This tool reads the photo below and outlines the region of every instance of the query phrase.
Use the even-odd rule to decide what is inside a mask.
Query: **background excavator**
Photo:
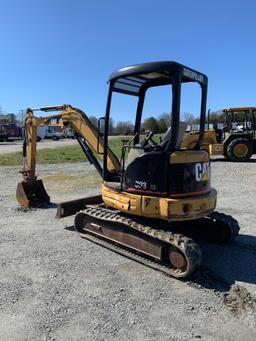
[[[209,153],[201,148],[204,137],[205,116],[207,92],[207,76],[175,62],[166,61],[134,65],[117,70],[109,77],[109,88],[105,118],[99,120],[98,129],[94,127],[83,112],[68,105],[42,108],[36,110],[47,111],[61,111],[54,116],[37,118],[32,114],[36,111],[28,108],[25,123],[25,136],[23,152],[24,159],[23,180],[18,186],[16,196],[19,203],[26,207],[51,202],[41,180],[37,180],[35,175],[36,139],[37,126],[54,117],[62,118],[63,124],[72,128],[79,143],[87,157],[102,177],[102,195],[59,203],[57,214],[59,218],[75,214],[75,228],[83,237],[146,265],[178,278],[189,276],[201,264],[201,253],[199,245],[194,241],[194,237],[205,238],[209,241],[220,243],[231,242],[239,233],[239,226],[236,220],[230,216],[214,211],[216,204],[217,194],[210,184],[210,166]],[[145,96],[149,88],[169,85],[172,96],[171,126],[158,144],[155,139],[150,131],[146,136],[141,134],[141,122]],[[123,147],[120,161],[109,148],[109,127],[112,97],[114,93],[137,97],[137,104],[133,137]],[[189,82],[197,83],[201,90],[200,130],[197,141],[191,148],[181,146],[185,130],[180,121],[181,84]],[[104,119],[104,135],[100,133],[100,121]],[[96,153],[102,161],[95,158]]]
[[[248,161],[256,152],[256,107],[240,107],[238,108],[228,108],[222,109],[226,116],[225,123],[223,129],[213,129],[205,131],[202,146],[209,151],[210,155],[224,155],[228,160],[237,162],[242,161]],[[199,131],[191,131],[184,138],[182,144],[183,147],[193,147],[197,142],[199,135]]]

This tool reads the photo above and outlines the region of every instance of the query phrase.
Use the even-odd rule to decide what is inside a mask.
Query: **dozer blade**
[[[20,205],[24,207],[24,208],[35,207],[41,206],[41,205],[50,203],[50,198],[45,189],[42,180],[36,180],[32,181],[23,181],[19,183],[18,184],[16,192],[16,199]]]

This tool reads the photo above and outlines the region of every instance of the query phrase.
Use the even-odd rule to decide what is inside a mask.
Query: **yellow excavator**
[[[239,224],[233,217],[215,211],[217,194],[210,184],[210,164],[209,153],[201,148],[204,137],[204,133],[207,90],[207,77],[203,74],[175,62],[165,61],[134,65],[117,70],[110,76],[105,118],[99,119],[98,128],[94,127],[84,112],[69,105],[47,107],[27,110],[25,122],[25,135],[23,151],[24,165],[22,171],[23,181],[18,184],[16,196],[18,202],[25,207],[50,203],[50,199],[41,180],[37,180],[35,172],[36,158],[36,131],[39,124],[47,124],[48,120],[55,117],[61,118],[63,124],[72,128],[81,147],[88,159],[95,167],[102,178],[102,190],[101,195],[65,202],[58,204],[57,214],[58,218],[76,214],[74,224],[77,231],[85,238],[155,269],[162,271],[177,278],[189,276],[201,264],[201,251],[194,238],[205,238],[209,241],[219,243],[228,243],[236,237],[239,231]],[[148,88],[170,86],[170,95],[172,93],[171,126],[158,144],[154,138],[153,132],[148,132],[146,136],[141,133],[141,121],[145,98]],[[122,154],[119,161],[109,146],[109,127],[112,97],[114,93],[135,97],[138,101],[135,116],[134,133],[130,140],[122,145]],[[182,84],[187,82],[197,83],[201,89],[200,131],[197,141],[192,147],[181,147],[185,130],[180,120],[180,105]],[[45,117],[35,117],[34,112],[38,110],[45,112],[59,111],[56,115]],[[101,126],[104,121],[104,132],[101,134]]]

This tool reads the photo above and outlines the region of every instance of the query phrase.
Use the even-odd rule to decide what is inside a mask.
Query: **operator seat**
[[[185,133],[187,128],[187,126],[186,122],[181,121],[180,123],[179,121],[179,129],[178,136],[175,148],[179,148],[181,144]],[[171,130],[171,126],[170,126],[165,133],[162,138],[160,145],[162,148],[163,151],[166,147],[171,137],[172,132]]]

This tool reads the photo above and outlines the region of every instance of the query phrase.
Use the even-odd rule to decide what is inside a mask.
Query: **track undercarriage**
[[[192,239],[199,237],[211,242],[219,243],[223,244],[232,241],[237,235],[239,231],[239,226],[236,220],[230,216],[218,212],[214,212],[210,215],[204,218],[188,222],[176,223],[168,223],[163,221],[148,219],[127,215],[119,211],[107,208],[102,204],[87,205],[83,210],[76,214],[75,221],[75,229],[79,232],[81,236],[116,252],[150,267],[177,278],[182,278],[187,277],[197,269],[201,263],[201,252],[198,244]]]

